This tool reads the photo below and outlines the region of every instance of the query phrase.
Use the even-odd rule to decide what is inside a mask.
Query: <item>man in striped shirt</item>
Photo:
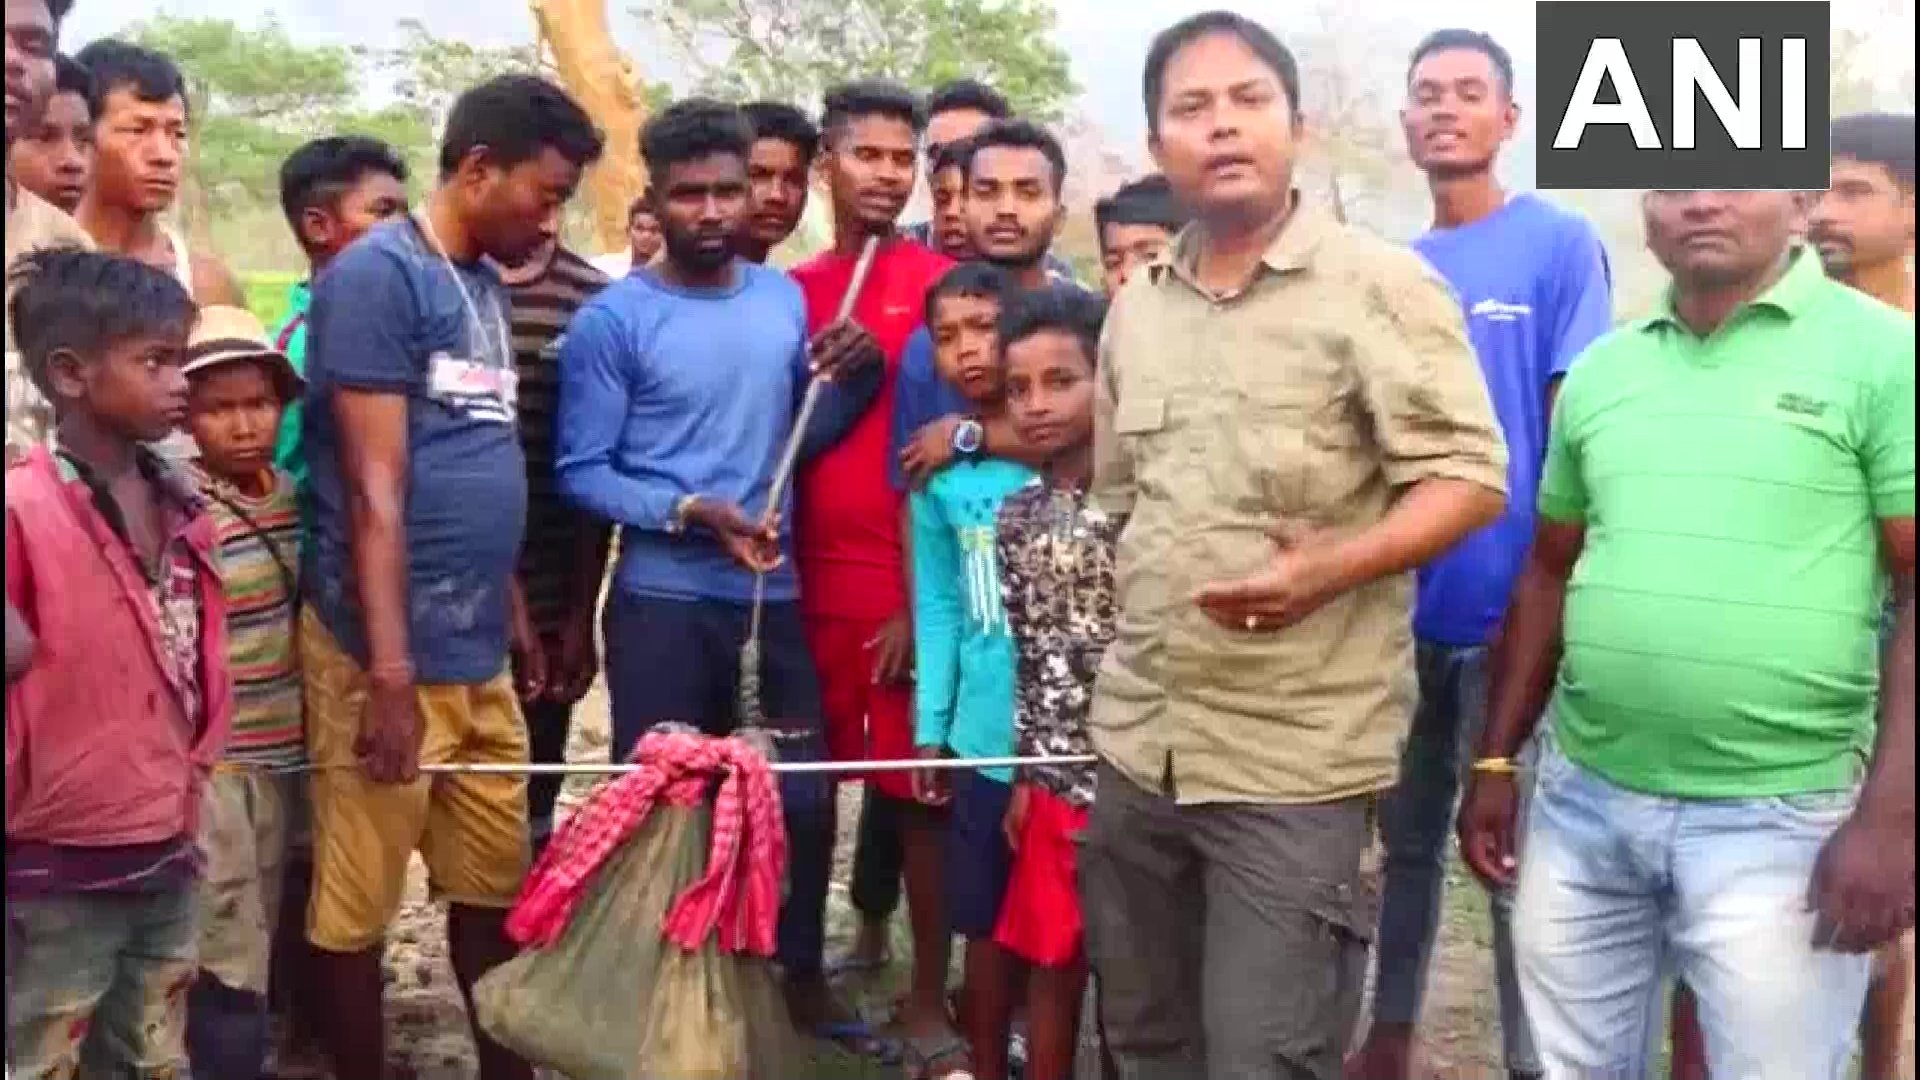
[[[538,678],[523,672],[523,703],[533,763],[564,763],[573,707],[591,687],[598,673],[594,625],[610,541],[610,527],[561,498],[555,483],[555,421],[559,390],[559,346],[576,310],[610,283],[608,276],[554,241],[516,267],[498,269],[510,295],[510,330],[518,381],[519,430],[526,460],[528,488],[527,529],[518,570],[529,618],[539,639]],[[551,831],[561,777],[550,775],[529,778],[529,827],[536,853]]]
[[[232,736],[206,793],[199,833],[207,865],[201,888],[200,973],[189,996],[188,1043],[196,1074],[213,1079],[257,1076],[264,1065],[268,1043],[267,982],[288,849],[290,813],[304,796],[304,781],[294,773],[305,764],[301,677],[294,641],[300,527],[292,477],[272,464],[282,409],[299,394],[303,383],[284,354],[273,348],[257,318],[241,307],[204,307],[190,343],[184,371],[189,383],[187,426],[201,452],[191,471],[215,526],[215,561],[227,603],[227,662],[235,684]]]

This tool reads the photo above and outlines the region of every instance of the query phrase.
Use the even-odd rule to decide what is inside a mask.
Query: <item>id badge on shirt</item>
[[[427,396],[451,410],[476,421],[512,424],[515,420],[517,399],[517,373],[514,369],[456,357],[444,352],[438,352],[430,356],[427,367]]]

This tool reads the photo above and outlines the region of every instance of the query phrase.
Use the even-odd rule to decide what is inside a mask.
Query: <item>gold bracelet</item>
[[[1483,773],[1501,775],[1513,775],[1520,771],[1519,766],[1514,759],[1508,757],[1481,758],[1473,762],[1471,770],[1476,773]]]

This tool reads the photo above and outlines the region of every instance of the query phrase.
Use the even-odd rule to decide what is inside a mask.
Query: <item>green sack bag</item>
[[[562,934],[548,947],[530,949],[484,976],[473,989],[477,1021],[492,1038],[537,1066],[551,1069],[571,1080],[784,1080],[805,1060],[770,959],[724,953],[711,942],[691,953],[663,939],[662,923],[675,898],[705,872],[711,817],[710,806],[682,807],[657,804],[636,831],[594,874]]]

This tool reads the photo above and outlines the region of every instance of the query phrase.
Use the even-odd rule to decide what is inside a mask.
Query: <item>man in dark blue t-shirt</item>
[[[1485,721],[1489,652],[1530,544],[1553,391],[1580,351],[1611,328],[1611,289],[1605,251],[1590,223],[1531,194],[1506,195],[1493,173],[1498,152],[1517,122],[1510,57],[1499,44],[1478,31],[1442,30],[1428,37],[1413,53],[1403,115],[1410,154],[1433,192],[1435,225],[1413,245],[1447,280],[1465,308],[1466,324],[1509,450],[1508,500],[1502,517],[1419,570],[1414,624],[1420,697],[1397,786],[1382,805],[1381,830],[1386,849],[1386,877],[1376,952],[1379,962],[1372,1027],[1349,1075],[1405,1077],[1439,916],[1447,841],[1456,799]],[[1507,919],[1511,898],[1492,896],[1496,976],[1506,1067],[1511,1077],[1534,1077],[1542,1073],[1515,978]]]
[[[963,214],[973,247],[981,259],[1006,271],[1021,289],[1049,287],[1088,292],[1054,270],[1050,250],[1065,215],[1061,199],[1065,173],[1065,156],[1056,139],[1041,127],[1023,120],[994,120],[972,135],[963,153],[966,200]],[[894,454],[889,466],[896,488],[917,487],[950,461],[993,453],[1012,454],[1016,442],[1010,425],[1002,421],[989,425],[971,416],[968,400],[939,377],[933,365],[933,342],[924,324],[906,343],[896,381],[891,433]],[[1032,197],[1035,190],[1051,193],[1049,197]]]
[[[338,256],[315,281],[310,316],[305,431],[314,530],[304,568],[306,610],[301,629],[310,757],[324,766],[312,778],[315,884],[307,924],[330,1021],[322,1024],[336,1076],[384,1076],[381,945],[401,901],[410,853],[424,854],[434,893],[448,900],[449,949],[462,990],[512,953],[503,920],[521,885],[529,856],[524,775],[420,776],[421,764],[526,763],[529,744],[517,701],[537,694],[544,675],[513,577],[525,519],[526,473],[515,424],[515,375],[505,290],[484,259],[515,265],[556,235],[560,211],[602,145],[585,113],[558,88],[536,77],[503,75],[465,92],[450,113],[440,158],[440,183],[418,215],[379,226]],[[481,1080],[529,1080],[530,1068],[478,1033]]]

